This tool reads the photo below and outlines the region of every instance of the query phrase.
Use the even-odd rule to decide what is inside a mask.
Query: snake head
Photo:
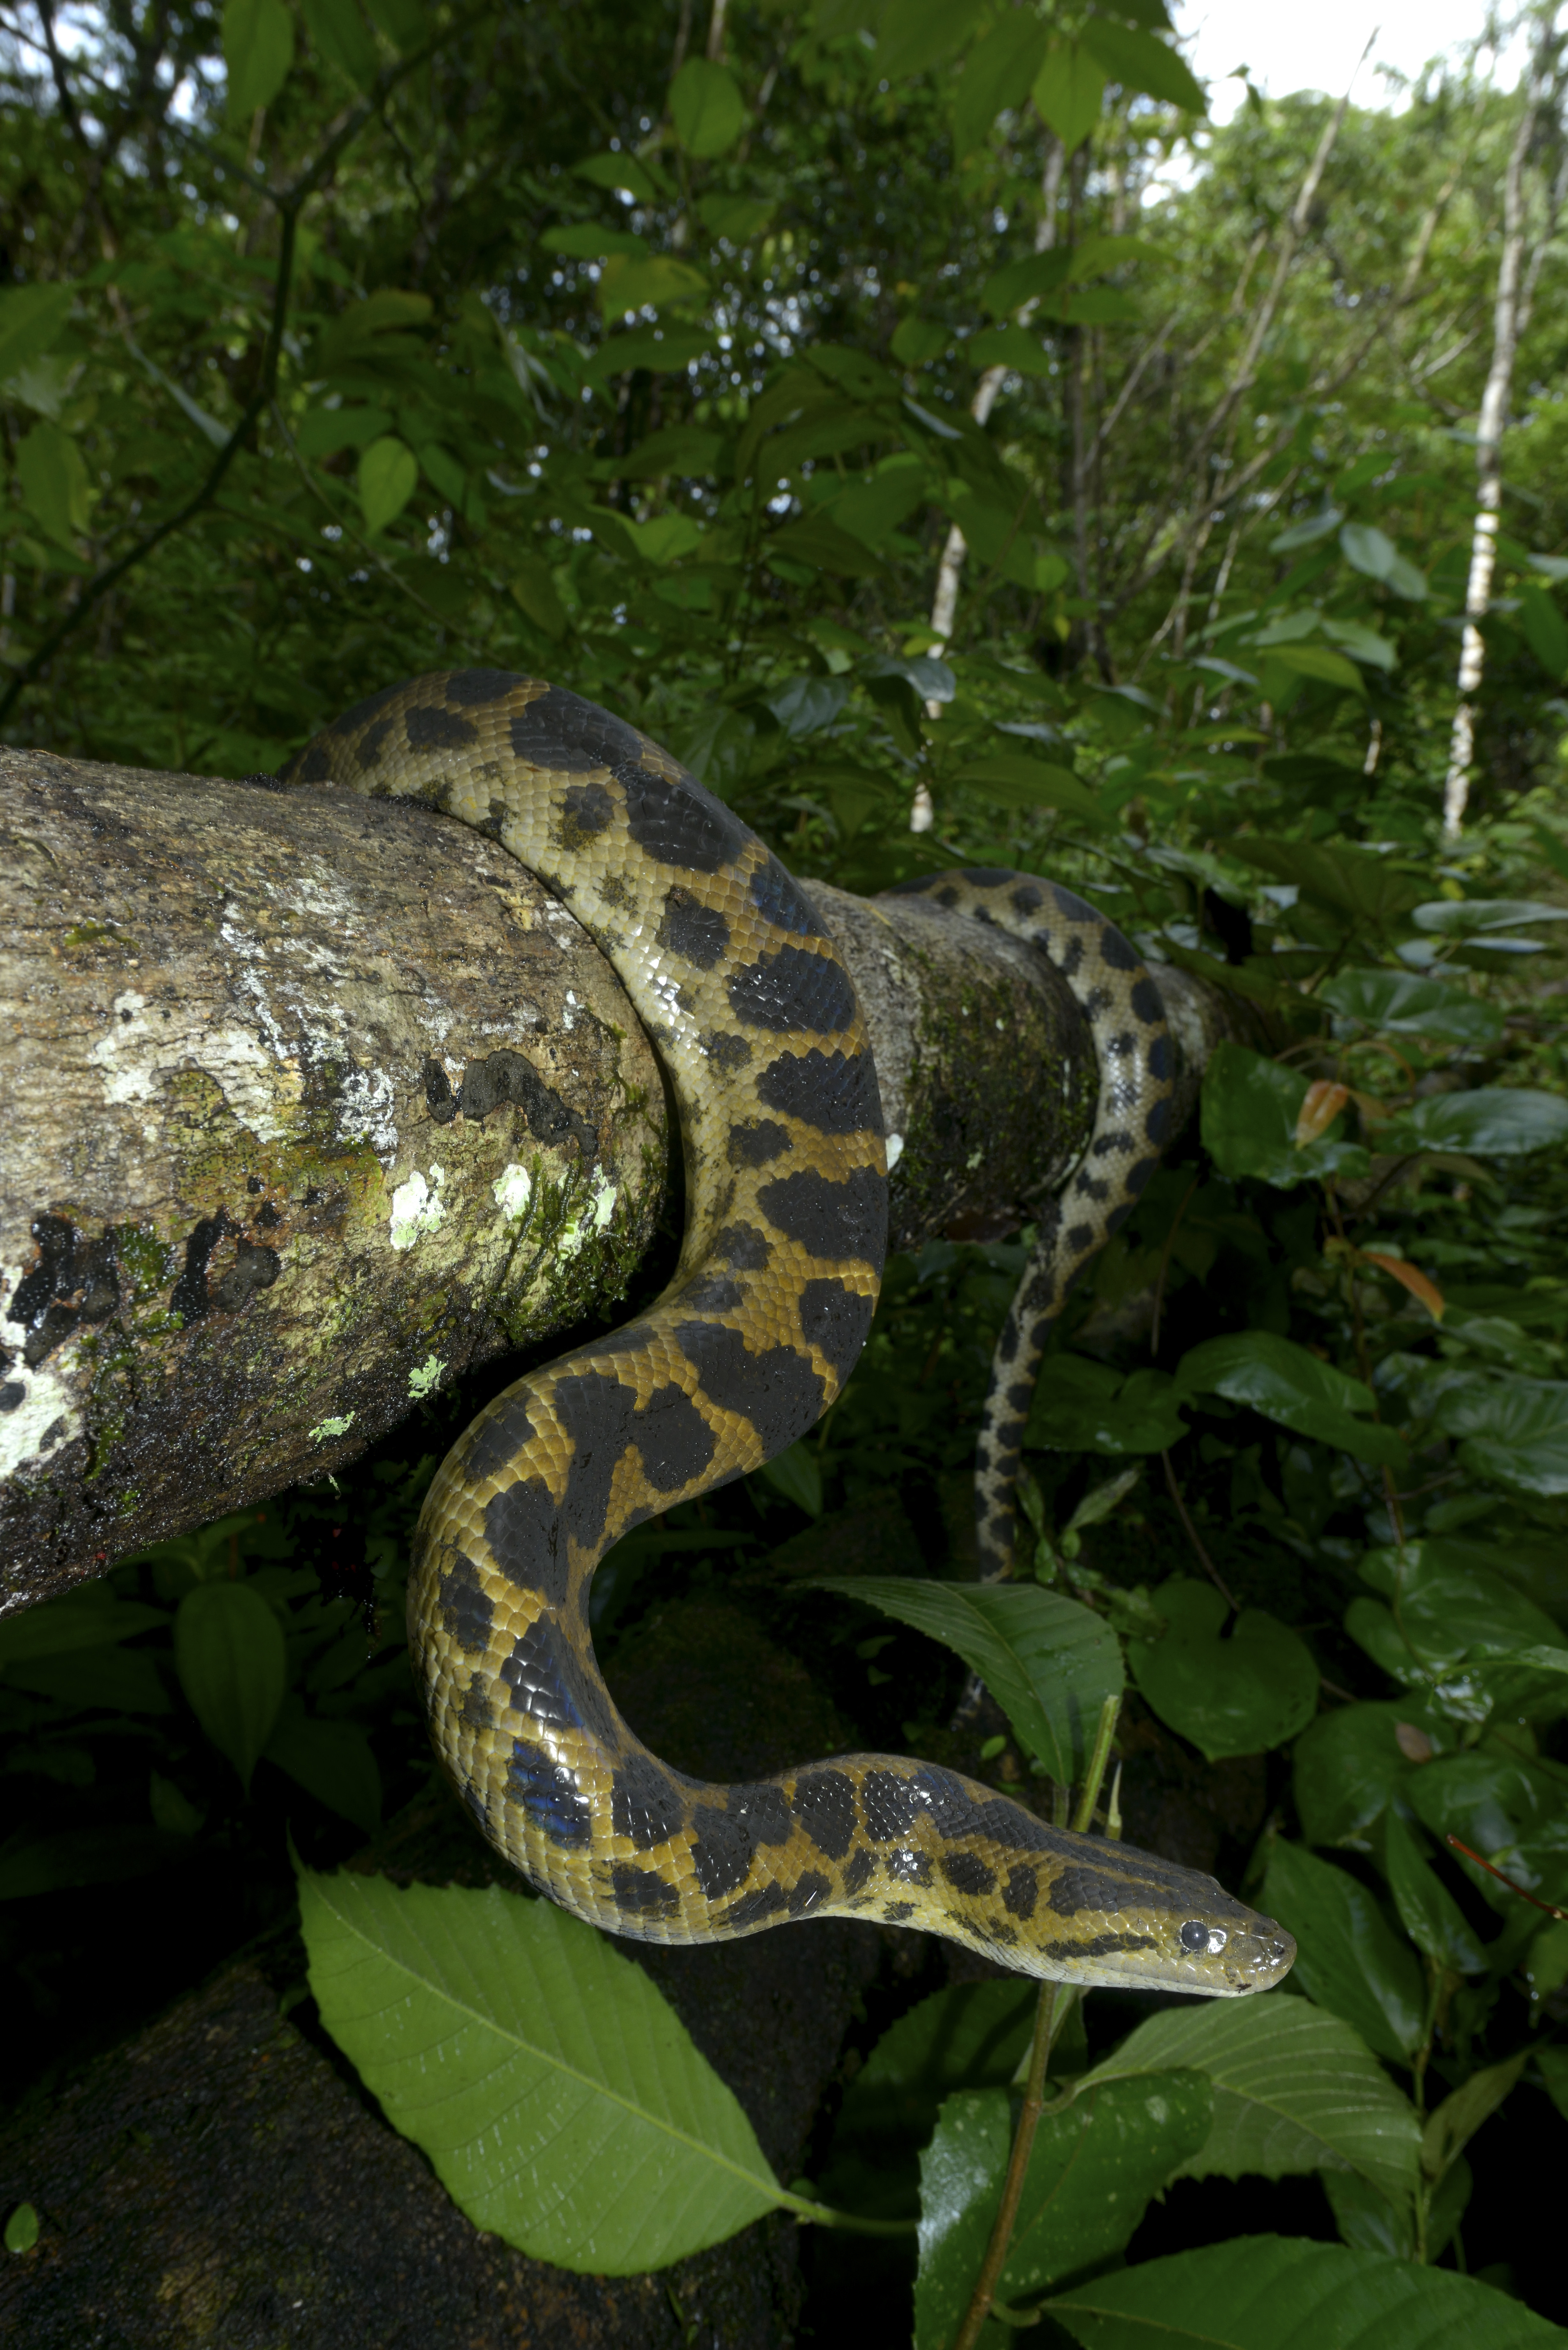
[[[1211,1877],[1104,1838],[1071,1838],[1072,1858],[1047,1877],[1033,1926],[1033,1972],[1089,1985],[1185,1991],[1206,1996],[1241,1997],[1273,1987],[1293,1964],[1297,1946],[1283,1927],[1229,1894]]]

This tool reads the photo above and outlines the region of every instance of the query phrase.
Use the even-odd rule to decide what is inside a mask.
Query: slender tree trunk
[[[1477,437],[1477,504],[1465,602],[1465,619],[1443,806],[1445,839],[1457,840],[1463,829],[1475,749],[1476,700],[1484,672],[1485,646],[1480,626],[1488,608],[1496,558],[1502,483],[1501,443],[1507,422],[1515,359],[1542,253],[1553,224],[1549,222],[1525,276],[1526,199],[1524,179],[1527,158],[1552,70],[1557,9],[1554,4],[1542,16],[1523,105],[1505,173],[1502,245],[1495,301],[1492,356],[1480,404]]]

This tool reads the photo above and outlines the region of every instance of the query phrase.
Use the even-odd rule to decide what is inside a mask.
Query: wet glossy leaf
[[[404,510],[418,485],[419,467],[412,452],[398,437],[388,435],[374,442],[363,452],[358,470],[358,489],[367,528],[373,536],[388,526]]]
[[[1417,929],[1438,935],[1466,938],[1568,920],[1568,907],[1535,900],[1470,899],[1415,903],[1411,917]]]
[[[1554,1094],[1522,1088],[1481,1088],[1471,1091],[1437,1095],[1399,1112],[1379,1138],[1383,1149],[1395,1150],[1430,1149],[1465,1152],[1480,1156],[1517,1155],[1562,1144],[1568,1136],[1568,1101]]]
[[[225,0],[223,19],[223,47],[228,78],[226,110],[231,124],[247,123],[256,109],[269,105],[286,78],[293,61],[294,34],[292,19],[282,0]]]
[[[1415,1945],[1438,1964],[1458,1973],[1485,1973],[1488,1961],[1480,1943],[1453,1898],[1433,1871],[1415,1835],[1395,1810],[1383,1822],[1383,1865],[1402,1924]]]
[[[1198,1746],[1210,1761],[1260,1752],[1298,1735],[1315,1710],[1319,1676],[1310,1652],[1298,1636],[1266,1612],[1249,1608],[1237,1616],[1229,1638],[1220,1638],[1231,1612],[1220,1594],[1209,1585],[1177,1577],[1158,1587],[1152,1601],[1169,1626],[1162,1640],[1128,1640],[1127,1663],[1141,1693],[1162,1720]]]
[[[1135,2077],[1106,2077],[1098,2072],[1083,2083],[1070,2106],[1041,2120],[1021,2197],[1012,2242],[1002,2272],[1001,2297],[1005,2303],[1030,2298],[1058,2279],[1109,2260],[1123,2251],[1141,2221],[1150,2198],[1197,2158],[1211,2133],[1216,2091],[1203,2070],[1172,2068],[1147,2071]]]
[[[1235,1403],[1248,1405],[1278,1424],[1375,1463],[1401,1466],[1407,1459],[1406,1446],[1396,1431],[1355,1416],[1372,1409],[1373,1398],[1362,1383],[1340,1372],[1293,1342],[1267,1332],[1252,1331],[1205,1342],[1184,1356],[1175,1374],[1175,1391],[1179,1400],[1212,1391]]]
[[[298,1877],[310,1981],[325,2023],[393,2124],[421,2147],[458,2206],[475,2222],[537,2258],[594,2273],[629,2274],[665,2265],[722,2240],[784,2199],[769,2171],[746,2116],[647,1976],[591,1928],[551,1906],[502,1891],[394,1886],[351,1873],[322,1877],[302,1868]]]
[[[920,2210],[914,2339],[916,2350],[947,2350],[967,2307],[994,2218],[1008,2162],[1011,2139],[1008,2097],[1001,2088],[958,2092],[943,2103],[934,2135],[920,2161]]]
[[[1320,1139],[1300,1146],[1295,1141],[1296,1128],[1309,1083],[1303,1076],[1240,1045],[1224,1041],[1212,1053],[1204,1076],[1201,1101],[1202,1142],[1220,1172],[1231,1177],[1251,1176],[1285,1189],[1334,1172],[1353,1177],[1366,1172],[1370,1162],[1365,1149],[1339,1139]]]
[[[1045,2310],[1089,2350],[1215,2350],[1215,2345],[1251,2344],[1266,2334],[1271,2350],[1531,2350],[1561,2341],[1560,2330],[1501,2293],[1465,2276],[1360,2250],[1267,2235],[1243,2238],[1116,2271],[1047,2301]]]
[[[1424,2130],[1421,2147],[1421,2169],[1430,2180],[1438,2181],[1483,2123],[1500,2107],[1517,2083],[1531,2057],[1527,2047],[1504,2062],[1477,2070],[1431,2113]]]
[[[1367,1853],[1374,1849],[1373,1829],[1387,1805],[1400,1794],[1414,1767],[1401,1748],[1397,1730],[1409,1709],[1399,1701],[1361,1702],[1323,1712],[1298,1740],[1293,1759],[1293,1794],[1303,1833],[1309,1844],[1337,1846]]]
[[[1201,2072],[1213,2083],[1213,2119],[1210,2135],[1183,2159],[1178,2175],[1194,2178],[1254,2173],[1272,2178],[1309,2171],[1354,2169],[1395,2196],[1407,2195],[1416,2184],[1420,2126],[1414,2110],[1351,2025],[1305,1998],[1273,1994],[1247,2000],[1185,2002],[1143,2022],[1085,2077],[1085,2084],[1180,2067]]]
[[[1308,900],[1352,923],[1366,923],[1380,931],[1420,902],[1427,886],[1424,878],[1405,871],[1392,860],[1359,848],[1239,836],[1229,843],[1230,854],[1278,880],[1294,884]]]
[[[1147,1454],[1168,1450],[1188,1431],[1173,1381],[1168,1374],[1146,1368],[1125,1378],[1112,1367],[1081,1355],[1063,1353],[1048,1357],[1037,1382],[1024,1443],[1032,1448],[1112,1454]]]
[[[1383,1914],[1373,1896],[1347,1871],[1316,1857],[1303,1846],[1280,1839],[1272,1845],[1261,1905],[1285,1926],[1299,1944],[1293,1978],[1315,2004],[1347,2022],[1376,2054],[1403,2064],[1421,2043],[1425,2027],[1425,1977],[1415,1952]]]
[[[1039,1758],[1056,1780],[1069,1783],[1081,1775],[1105,1701],[1123,1689],[1121,1653],[1115,1634],[1095,1612],[1055,1593],[1025,1585],[942,1584],[914,1577],[821,1578],[816,1586],[863,1601],[927,1634],[955,1651],[979,1675],[1009,1718],[1025,1752]]]
[[[703,58],[688,58],[674,78],[669,94],[670,116],[682,149],[693,158],[711,159],[724,153],[737,140],[745,123],[745,106],[735,78],[724,66]]]
[[[182,1597],[174,1623],[175,1665],[184,1694],[204,1732],[233,1764],[247,1792],[255,1763],[270,1736],[283,1703],[287,1675],[284,1634],[273,1608],[246,1583],[223,1580],[200,1585]]]

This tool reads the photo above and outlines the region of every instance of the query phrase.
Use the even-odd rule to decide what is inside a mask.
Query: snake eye
[[[1180,1927],[1179,1936],[1182,1949],[1187,1952],[1195,1954],[1207,1949],[1209,1939],[1209,1929],[1201,1921],[1189,1920]]]

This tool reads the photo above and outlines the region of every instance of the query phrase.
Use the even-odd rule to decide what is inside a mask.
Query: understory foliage
[[[881,2020],[823,2109],[807,2179],[776,2180],[741,2108],[648,1980],[611,1945],[542,1903],[329,1872],[429,1772],[400,1631],[409,1533],[435,1462],[480,1396],[441,1399],[347,1482],[245,1512],[0,1627],[0,1731],[11,1809],[0,1851],[0,1944],[13,2012],[42,2018],[64,2052],[88,1918],[160,1918],[128,1934],[107,2032],[293,1913],[292,1828],[312,1997],[328,2032],[476,2221],[546,2259],[603,2273],[667,2264],[777,2207],[815,2220],[817,2338],[863,2293],[925,2350],[1001,2342],[1022,2315],[1090,2345],[1228,2338],[1263,2309],[1273,2334],[1490,2345],[1550,2339],[1568,2307],[1506,2222],[1529,2181],[1562,2173],[1568,2098],[1568,1270],[1560,945],[1568,916],[1562,264],[1551,241],[1563,140],[1553,57],[1525,172],[1530,279],[1465,837],[1438,841],[1507,159],[1520,99],[1461,71],[1432,78],[1400,115],[1255,99],[1216,132],[1156,0],[823,0],[693,19],[690,5],[249,0],[8,17],[0,173],[0,722],[10,743],[220,775],[273,768],[347,703],[419,671],[479,664],[549,675],[665,742],[801,873],[864,890],[965,861],[1050,874],[1084,891],[1143,947],[1249,998],[1272,1049],[1220,1048],[1195,1118],[1059,1326],[1030,1424],[1025,1572],[1005,1589],[968,1586],[963,1494],[988,1360],[1025,1243],[939,1241],[891,1263],[866,1357],[826,1424],[752,1481],[629,1536],[595,1586],[595,1637],[608,1660],[661,1606],[777,1562],[773,1635],[813,1659],[856,1742],[957,1762],[1065,1820],[1110,1708],[1207,1765],[1265,1757],[1230,1881],[1295,1934],[1301,1957],[1281,1991],[1249,2003],[1059,2000],[1040,2125],[991,2314],[971,2301],[1000,2199],[1036,2011],[1017,1978],[955,1982]],[[1196,2180],[1322,2182],[1269,2220],[1203,2220]],[[975,1755],[951,1723],[966,1666],[1002,1709]],[[897,1529],[895,1573],[840,1571],[868,1523]],[[5,2242],[25,2256],[49,2217],[22,2205]]]

